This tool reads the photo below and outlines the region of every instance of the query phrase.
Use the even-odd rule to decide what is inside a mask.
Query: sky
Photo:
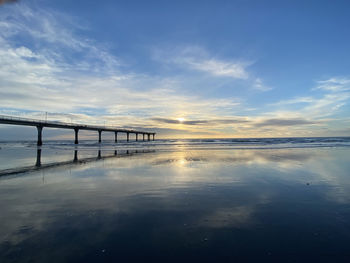
[[[338,136],[350,136],[350,15],[350,1],[258,1],[244,0],[180,1],[114,1],[26,0],[18,1],[0,0],[0,114],[30,118],[89,124],[106,125],[157,132],[157,138],[227,138],[260,137]],[[34,129],[0,125],[0,139],[31,136],[36,133]],[[73,133],[54,130],[46,134],[51,138],[73,137]]]

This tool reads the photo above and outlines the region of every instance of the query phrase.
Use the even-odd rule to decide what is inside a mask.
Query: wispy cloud
[[[263,82],[261,78],[256,78],[253,85],[253,88],[260,91],[268,91],[272,90],[272,87],[266,86]]]
[[[308,116],[316,118],[319,117],[325,117],[330,116],[334,114],[339,111],[342,107],[346,105],[348,100],[350,99],[350,93],[348,92],[340,92],[342,93],[330,94],[326,94],[322,97],[318,99],[315,99],[313,103],[307,106],[301,110],[301,113],[307,114]]]
[[[171,124],[191,125],[208,125],[227,124],[232,124],[247,123],[251,121],[242,118],[240,119],[221,119],[201,120],[181,120],[177,119],[159,118],[152,118],[152,120],[157,122]]]
[[[314,90],[318,90],[317,89],[328,91],[335,92],[349,91],[350,89],[350,79],[334,77],[326,80],[318,81],[318,85],[319,84]]]
[[[321,122],[312,121],[300,118],[290,119],[285,119],[278,118],[274,119],[267,119],[260,122],[254,124],[255,127],[275,126],[284,127],[288,126],[292,126],[311,125],[318,124]]]
[[[324,118],[336,114],[343,106],[347,105],[350,98],[350,80],[346,78],[332,78],[322,81],[317,82],[317,87],[310,90],[315,93],[311,96],[301,97],[297,97],[290,99],[286,100],[282,100],[278,102],[270,104],[271,106],[279,108],[279,111],[284,108],[284,113],[287,112],[296,116],[301,116],[315,119],[320,118]],[[293,108],[288,111],[289,107]],[[276,112],[272,112],[272,114],[276,114]]]
[[[233,78],[240,79],[245,79],[249,76],[245,69],[246,65],[242,63],[238,62],[233,62],[221,61],[217,59],[201,60],[197,60],[194,58],[186,58],[184,59],[183,60],[184,64],[188,66],[193,69],[209,73],[216,76],[220,76]]]
[[[296,97],[298,98],[287,99],[289,100],[284,100],[277,102],[269,104],[271,106],[281,106],[297,104],[306,103],[312,103],[316,100],[314,98],[310,97]]]
[[[252,64],[251,62],[239,60],[240,59],[234,60],[221,59],[211,55],[204,49],[196,46],[184,46],[186,47],[179,48],[172,52],[168,52],[167,50],[161,50],[157,49],[154,53],[154,58],[162,62],[174,64],[185,69],[188,69],[202,72],[207,73],[213,76],[222,77],[226,77],[234,79],[247,79],[249,75],[246,69],[248,66]]]
[[[111,55],[103,45],[95,43],[95,41],[82,36],[78,33],[85,28],[83,23],[70,16],[52,10],[42,9],[38,7],[34,8],[30,8],[26,5],[21,3],[15,6],[9,6],[6,12],[0,12],[0,36],[2,44],[6,44],[11,47],[18,46],[16,41],[18,36],[24,37],[28,46],[23,47],[36,53],[40,52],[41,56],[51,60],[51,62],[60,63],[61,68],[80,70],[87,70],[100,72],[101,70],[113,72],[120,62],[115,56]]]

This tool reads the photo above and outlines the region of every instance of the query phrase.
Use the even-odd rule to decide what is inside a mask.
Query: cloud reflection
[[[204,239],[215,240],[221,229],[233,231],[244,231],[254,239],[253,229],[265,228],[285,213],[293,212],[286,223],[293,225],[293,221],[300,210],[323,219],[327,216],[317,209],[320,205],[334,209],[341,209],[337,206],[350,202],[350,188],[345,179],[349,168],[346,157],[347,149],[296,149],[252,150],[234,150],[208,151],[202,150],[157,152],[145,155],[133,155],[126,158],[112,158],[67,168],[63,166],[53,170],[37,171],[21,176],[0,178],[0,204],[2,208],[0,236],[0,251],[6,251],[11,254],[18,247],[23,247],[25,256],[39,240],[50,240],[48,244],[42,244],[49,252],[49,245],[66,249],[67,253],[73,253],[74,247],[86,248],[90,246],[104,247],[108,244],[120,244],[131,241],[125,237],[143,236],[139,240],[148,240],[144,245],[154,242],[161,246],[165,236],[171,236],[175,239],[165,239],[177,246],[185,236],[189,236],[191,244],[202,243]],[[297,204],[296,206],[283,206],[289,202]],[[75,238],[68,238],[71,234]],[[60,243],[60,236],[64,242]]]

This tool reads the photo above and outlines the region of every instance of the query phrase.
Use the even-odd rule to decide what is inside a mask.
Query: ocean
[[[100,144],[95,141],[80,141],[80,145],[74,145],[72,141],[44,141],[44,146],[36,147],[36,141],[0,142],[0,262],[218,262],[350,262],[350,137],[332,137],[328,138],[206,139],[183,139],[130,142],[104,141]]]

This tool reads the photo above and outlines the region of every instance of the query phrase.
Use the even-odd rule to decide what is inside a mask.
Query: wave
[[[98,148],[111,149],[120,149],[125,148],[132,149],[148,148],[161,149],[165,149],[173,147],[190,148],[250,148],[294,148],[317,147],[350,147],[350,137],[298,137],[296,138],[228,138],[222,139],[218,138],[214,139],[158,139],[154,141],[129,141],[129,142],[121,140],[116,143],[112,140],[101,141],[102,143],[92,140],[80,140],[79,145],[75,145],[72,140],[47,140],[42,147],[55,148],[68,148],[77,147],[80,149],[94,149]],[[2,141],[0,144],[0,148],[5,146],[14,147],[19,147],[23,146],[28,147],[36,147],[36,141]]]

